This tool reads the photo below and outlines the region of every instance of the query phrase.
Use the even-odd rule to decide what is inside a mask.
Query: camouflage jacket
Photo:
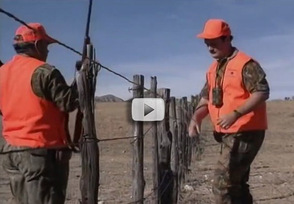
[[[75,81],[71,86],[68,86],[64,78],[61,74],[59,70],[52,66],[48,64],[44,64],[36,69],[33,74],[31,79],[32,89],[35,94],[39,97],[47,100],[52,102],[62,111],[66,112],[70,112],[77,108],[78,104],[78,95]]]

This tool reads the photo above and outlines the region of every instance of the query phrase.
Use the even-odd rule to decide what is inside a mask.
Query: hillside
[[[110,94],[107,95],[100,96],[96,96],[95,98],[95,101],[98,102],[123,102],[124,100],[120,98]]]

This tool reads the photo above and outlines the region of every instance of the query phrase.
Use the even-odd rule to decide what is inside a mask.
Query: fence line
[[[141,203],[152,195],[153,203],[165,203],[167,200],[174,204],[179,202],[179,196],[181,188],[186,178],[193,154],[197,153],[199,141],[195,138],[189,138],[187,134],[187,127],[192,114],[199,100],[199,96],[192,96],[190,104],[187,100],[187,96],[177,100],[173,97],[169,97],[169,91],[165,90],[166,94],[165,102],[167,107],[169,107],[164,121],[160,123],[160,128],[158,128],[159,123],[154,123],[148,131],[144,133],[142,123],[137,123],[138,127],[134,128],[134,136],[103,139],[97,139],[97,142],[130,139],[134,139],[132,143],[136,154],[134,161],[139,160],[138,165],[134,165],[133,167],[137,174],[133,184],[133,197],[134,201],[129,203]],[[143,151],[144,137],[149,130],[153,130],[154,144],[154,151],[153,160],[154,164],[153,179],[154,184],[152,192],[144,198],[144,183],[143,160],[142,156]],[[147,91],[152,94],[153,97],[162,97],[162,94],[157,94],[157,87],[151,86],[151,89],[145,88],[143,84],[135,80],[131,80],[126,77],[94,60],[90,59],[92,63],[98,64],[97,69],[99,70],[102,68],[111,73],[127,81],[132,84],[134,93],[139,89]],[[27,23],[4,9],[0,8],[0,12],[20,23],[28,27]],[[75,53],[82,56],[82,53],[69,46],[59,41],[58,44]],[[11,152],[25,151],[29,149],[18,149]],[[144,92],[140,95],[133,96],[135,97],[143,97]],[[292,196],[294,191],[291,191],[289,196]],[[260,202],[267,199],[259,199]],[[280,199],[279,195],[276,199]],[[158,152],[156,154],[156,148]],[[169,178],[166,183],[166,179]]]
[[[156,88],[152,87],[148,89],[144,87],[144,76],[135,75],[133,81],[94,60],[88,58],[91,62],[96,64],[99,71],[102,68],[124,79],[133,85],[134,98],[139,97],[139,98],[144,96],[144,90],[148,91],[155,97],[164,97],[166,107],[165,118],[166,119],[159,124],[154,123],[153,128],[153,133],[158,135],[159,139],[156,144],[157,137],[154,141],[155,146],[159,151],[154,153],[154,160],[159,162],[155,166],[154,170],[158,169],[158,173],[154,171],[154,177],[157,173],[157,181],[161,184],[159,185],[155,182],[153,190],[154,196],[156,203],[161,203],[171,202],[176,203],[179,196],[173,197],[174,192],[178,196],[178,191],[181,185],[182,179],[187,172],[188,166],[190,162],[185,158],[190,150],[190,148],[186,147],[188,143],[186,137],[187,135],[185,130],[187,127],[187,121],[183,121],[183,119],[187,119],[188,112],[186,99],[183,99],[185,106],[180,103],[182,117],[175,120],[176,116],[175,107],[179,105],[173,106],[174,112],[171,119],[169,119],[170,89],[165,89],[162,93],[158,94]],[[136,138],[133,142],[134,157],[133,158],[133,198],[136,203],[143,203],[144,197],[144,186],[143,163],[143,147],[144,141],[143,126],[143,122],[134,122],[134,136],[132,137],[117,138],[96,140],[96,142],[123,139]],[[173,154],[178,154],[181,156],[173,158],[173,163],[178,163],[175,158],[179,158],[180,167],[179,168],[180,174],[174,170],[174,173],[171,167],[172,137],[179,139],[181,146],[179,147],[173,146]],[[0,7],[0,12],[31,29],[32,29],[27,23],[9,12],[6,11]],[[81,56],[82,56],[82,53],[67,45],[57,40],[57,43],[62,46]],[[170,120],[174,120],[173,123],[182,127],[179,133],[176,129],[170,130]],[[15,151],[25,151],[28,149],[23,149]],[[172,128],[176,128],[175,126],[171,126]],[[175,152],[180,151],[180,154]]]

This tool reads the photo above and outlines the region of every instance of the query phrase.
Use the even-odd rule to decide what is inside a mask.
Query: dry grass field
[[[254,198],[256,204],[289,204],[294,203],[294,136],[294,101],[272,101],[268,103],[269,129],[266,134],[266,138],[263,146],[252,166],[250,182]],[[131,168],[132,170],[132,139],[120,139],[122,140],[104,141],[99,142],[100,154],[100,180],[99,197],[100,203],[122,203],[126,204],[132,201],[131,195],[132,189]],[[200,159],[193,158],[191,167],[191,171],[187,176],[186,187],[181,194],[181,203],[209,204],[214,202],[211,191],[211,183],[214,165],[219,151],[219,147],[213,139],[211,132],[210,125],[206,122],[203,127],[202,141],[205,145],[205,149]],[[96,126],[99,139],[103,139],[132,136],[132,122],[130,118],[130,109],[129,104],[123,102],[119,103],[98,103],[96,110],[97,124]],[[79,189],[79,180],[81,168],[79,154],[74,154],[71,160],[70,177],[66,204],[72,204],[79,203],[78,200],[80,196]],[[151,136],[147,133],[145,137],[144,163],[144,174],[146,182],[145,193],[146,196],[150,195],[152,187],[152,181]],[[6,204],[10,196],[9,183],[6,173],[0,168],[0,204]],[[148,197],[144,203],[151,203]]]

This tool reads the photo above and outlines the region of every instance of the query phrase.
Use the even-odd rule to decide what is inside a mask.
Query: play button
[[[132,119],[135,121],[161,121],[164,119],[165,107],[164,100],[160,98],[136,98],[132,100]]]
[[[146,104],[144,104],[144,116],[145,116],[152,112],[154,109]]]

